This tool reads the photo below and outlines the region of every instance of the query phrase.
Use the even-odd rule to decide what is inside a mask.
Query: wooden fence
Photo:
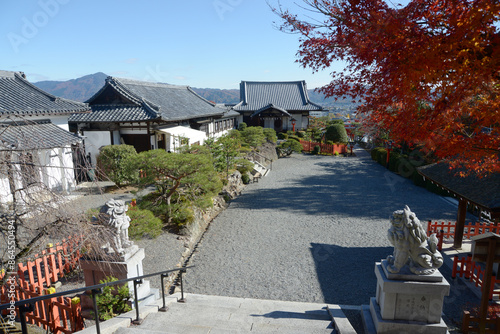
[[[457,275],[466,279],[470,279],[470,282],[474,283],[476,287],[482,288],[482,283],[483,285],[485,271],[483,270],[481,266],[472,261],[472,256],[463,257],[459,258],[457,255],[454,257],[454,261],[452,271],[452,278],[456,278]],[[497,279],[495,275],[492,275],[491,280],[491,287],[489,295],[489,300],[493,299],[494,294],[500,299],[500,291],[495,290],[495,284],[500,284],[500,279]]]
[[[463,236],[464,239],[469,239],[477,235],[483,234],[488,232],[499,233],[500,231],[500,225],[497,226],[492,224],[476,222],[477,223],[466,223],[464,227],[464,231]],[[454,238],[456,222],[436,222],[428,221],[427,232],[429,236],[432,233],[443,233],[442,237],[447,239]]]
[[[472,316],[469,311],[463,311],[462,331],[464,334],[473,333],[479,333],[479,327],[480,317]],[[484,333],[489,334],[495,334],[499,332],[500,326],[500,318],[486,318],[486,328]]]
[[[54,246],[51,246],[24,263],[18,263],[17,275],[12,275],[10,282],[15,282],[15,296],[16,300],[20,300],[27,299],[50,293],[55,290],[50,289],[59,279],[77,267],[80,256],[79,250],[79,246],[81,239],[77,237],[73,237],[62,241]],[[54,334],[63,333],[71,333],[83,329],[83,321],[81,315],[81,306],[78,299],[72,299],[68,297],[60,297],[36,303],[34,311],[26,314],[28,323],[34,324],[45,329],[50,329]],[[0,303],[9,303],[8,294],[11,285],[7,283],[9,277],[5,277],[9,273],[2,272],[0,275],[0,281],[4,282],[0,288]]]
[[[313,151],[315,146],[319,146],[320,148],[320,153],[323,154],[330,154],[334,155],[335,153],[342,154],[347,153],[347,145],[343,144],[333,144],[333,145],[315,142],[303,141],[301,139],[300,143],[302,144],[303,151],[307,152],[311,152]]]

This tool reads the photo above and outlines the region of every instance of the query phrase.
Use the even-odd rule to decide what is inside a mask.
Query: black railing
[[[167,311],[165,297],[164,278],[168,276],[169,273],[178,272],[179,276],[181,291],[181,298],[177,302],[185,302],[183,287],[182,274],[186,272],[186,269],[192,268],[195,266],[188,266],[180,268],[168,270],[121,280],[99,284],[61,292],[54,293],[23,300],[17,301],[14,304],[8,303],[0,305],[0,311],[10,308],[13,306],[19,308],[19,317],[23,334],[28,334],[26,317],[26,313],[31,313],[34,309],[34,303],[45,300],[74,294],[82,292],[91,291],[92,293],[93,305],[95,317],[97,334],[100,334],[99,312],[97,306],[97,302],[96,295],[101,293],[103,287],[128,283],[129,281],[133,281],[134,291],[134,304],[136,312],[136,319],[131,322],[135,324],[141,324],[144,319],[140,319],[139,310],[139,305],[137,293],[137,285],[142,284],[144,278],[161,275],[162,295],[163,306],[158,310],[163,312]]]

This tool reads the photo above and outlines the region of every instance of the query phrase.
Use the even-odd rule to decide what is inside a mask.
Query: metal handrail
[[[136,319],[132,321],[135,324],[139,324],[143,322],[139,315],[139,307],[137,295],[137,285],[142,284],[144,278],[161,275],[163,307],[159,311],[166,311],[167,309],[165,300],[164,279],[170,273],[175,272],[179,272],[181,285],[181,298],[178,302],[185,302],[182,280],[182,274],[186,272],[186,270],[194,267],[193,265],[180,268],[172,269],[125,279],[74,289],[66,291],[53,293],[48,295],[39,296],[18,301],[12,304],[8,303],[0,305],[0,311],[10,308],[12,308],[12,305],[19,308],[21,326],[23,334],[27,334],[28,333],[25,314],[34,311],[34,303],[41,301],[78,293],[81,292],[92,291],[93,305],[95,316],[97,334],[100,334],[99,315],[97,304],[96,295],[102,292],[103,287],[123,284],[132,281],[134,282],[134,303],[136,311]]]

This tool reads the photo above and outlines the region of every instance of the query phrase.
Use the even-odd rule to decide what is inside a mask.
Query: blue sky
[[[280,20],[270,10],[265,0],[78,0],[0,0],[0,70],[24,71],[31,82],[43,80],[67,80],[98,72],[114,76],[204,88],[238,89],[241,80],[271,81],[306,80],[309,89],[328,84],[331,71],[343,69],[340,63],[328,71],[314,73],[309,69],[303,69],[295,60],[299,45],[298,36],[279,32],[272,23]],[[283,5],[300,10],[291,0],[280,0]]]

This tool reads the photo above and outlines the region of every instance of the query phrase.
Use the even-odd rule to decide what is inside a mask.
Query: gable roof
[[[417,169],[420,174],[443,188],[468,201],[489,211],[494,215],[500,217],[500,174],[498,173],[485,176],[481,178],[471,175],[464,177],[455,176],[456,171],[450,170],[449,166],[446,162],[442,162],[420,167]]]
[[[197,94],[188,86],[182,86],[133,80],[121,78],[107,77],[104,87],[87,101],[92,107],[92,114],[84,116],[83,115],[71,117],[70,121],[74,122],[78,121],[87,122],[115,122],[161,120],[166,121],[178,121],[203,117],[218,116],[222,116],[226,110],[219,107],[203,98]],[[118,94],[128,101],[130,101],[130,105],[106,105],[100,104],[99,97],[110,87]]]
[[[11,116],[28,116],[65,115],[82,112],[87,112],[91,110],[88,105],[84,103],[69,100],[52,95],[40,89],[27,81],[22,72],[18,72],[4,71],[0,70],[0,117]]]
[[[157,113],[141,106],[133,105],[121,105],[111,104],[107,105],[101,104],[96,105],[91,105],[92,112],[90,113],[75,114],[69,117],[69,122],[97,122],[101,123],[116,122],[138,122],[157,119],[158,115]]]
[[[4,149],[9,151],[42,149],[57,148],[64,147],[81,142],[81,138],[69,132],[50,122],[46,121],[47,122],[32,122],[10,123],[4,123],[0,124],[0,150]]]
[[[240,84],[240,96],[241,102],[233,108],[238,111],[255,111],[260,110],[272,104],[275,108],[290,111],[322,111],[322,107],[310,101],[308,95],[305,81],[273,82],[264,82],[242,81]]]

